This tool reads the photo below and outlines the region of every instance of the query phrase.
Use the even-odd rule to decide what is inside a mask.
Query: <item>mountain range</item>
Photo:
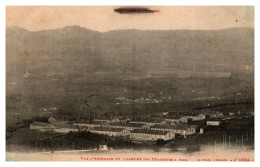
[[[26,102],[20,104],[20,106],[32,101],[39,106],[45,105],[48,99],[61,97],[88,92],[97,93],[103,92],[109,89],[115,89],[116,81],[131,81],[147,79],[174,78],[220,78],[228,78],[235,76],[240,81],[234,80],[228,82],[211,85],[204,84],[203,89],[212,90],[221,85],[218,89],[225,89],[229,83],[238,86],[236,90],[245,89],[254,87],[254,29],[250,28],[234,28],[217,30],[117,30],[106,32],[100,32],[94,31],[78,26],[63,27],[65,28],[37,31],[29,31],[25,29],[17,27],[10,27],[6,28],[6,76],[7,99],[14,99],[23,97]],[[98,86],[97,90],[82,87],[91,84]],[[99,84],[102,81],[110,81],[113,83]],[[182,85],[174,85],[175,89],[179,89]],[[198,85],[196,80],[194,83],[186,82],[192,85]],[[186,86],[180,90],[187,90]],[[52,101],[47,104],[51,105]]]

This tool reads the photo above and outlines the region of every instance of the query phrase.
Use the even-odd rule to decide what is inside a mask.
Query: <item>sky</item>
[[[113,11],[121,6],[6,6],[6,26],[10,27],[14,26],[24,28],[31,31],[62,28],[63,27],[76,25],[97,31],[104,32],[112,30],[125,29],[157,30],[174,30],[178,29],[199,30],[214,30],[237,27],[254,27],[254,7],[238,6],[161,6],[141,6],[146,7],[152,10],[160,10],[160,12],[153,13],[131,14],[120,14]]]

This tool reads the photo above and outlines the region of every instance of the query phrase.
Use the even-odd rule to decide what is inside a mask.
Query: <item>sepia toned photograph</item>
[[[192,161],[255,162],[254,61],[254,6],[6,6],[6,70],[6,94],[5,129],[6,161],[138,161],[164,161],[181,162]]]

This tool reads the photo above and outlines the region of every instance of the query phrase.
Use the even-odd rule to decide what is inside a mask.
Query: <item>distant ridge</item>
[[[25,51],[30,55],[30,59],[37,57],[38,62],[37,71],[32,71],[31,74],[39,74],[47,69],[55,73],[59,73],[58,67],[48,67],[49,62],[66,65],[67,69],[62,69],[64,73],[73,73],[78,71],[87,72],[111,72],[128,73],[135,72],[149,74],[154,72],[163,73],[173,70],[182,71],[211,72],[246,73],[252,73],[254,64],[254,28],[233,28],[218,30],[150,30],[146,31],[142,30],[115,30],[101,33],[101,32],[94,31],[78,26],[73,25],[59,29],[55,29],[38,31],[29,31],[23,28],[15,27],[7,27],[6,33],[7,58],[21,65],[17,67],[9,67],[7,64],[7,72],[22,71],[16,68],[24,66],[24,62],[29,62],[25,59],[21,59],[21,55],[25,55]]]

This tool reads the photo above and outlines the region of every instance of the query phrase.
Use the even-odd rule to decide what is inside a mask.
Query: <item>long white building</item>
[[[130,132],[128,130],[121,128],[116,128],[102,127],[96,128],[98,127],[90,129],[90,132],[95,134],[99,134],[111,136],[115,137],[126,136],[130,135]]]
[[[162,140],[166,140],[164,141],[170,140],[175,138],[175,134],[171,132],[162,131],[148,130],[140,129],[136,129],[132,131],[131,130],[130,136],[130,140],[135,141],[155,141],[160,139]]]

